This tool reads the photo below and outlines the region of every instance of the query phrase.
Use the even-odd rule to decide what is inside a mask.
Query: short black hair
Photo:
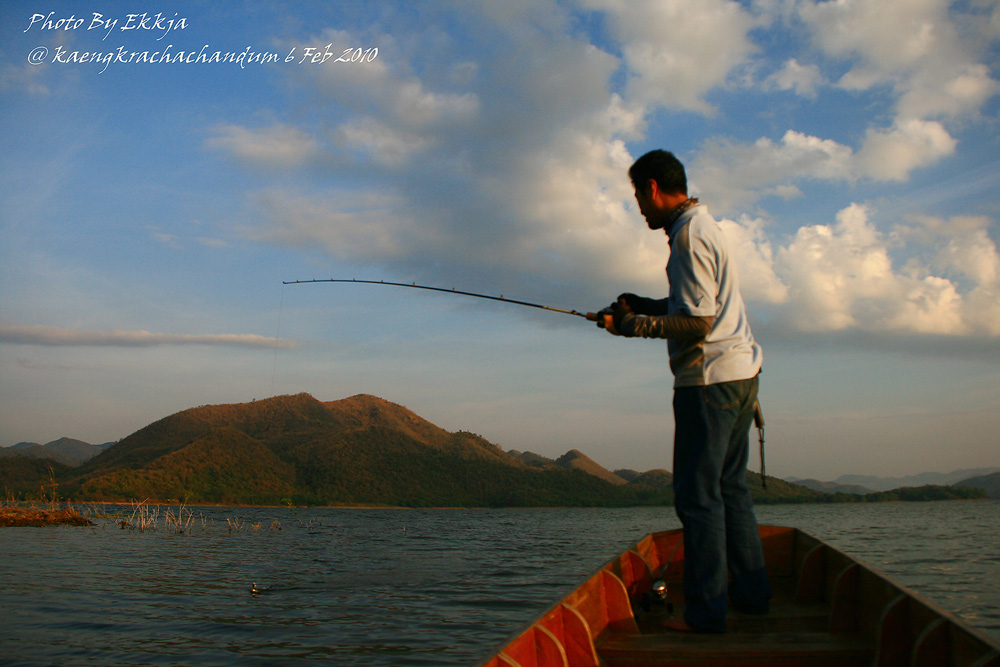
[[[629,171],[633,186],[639,191],[644,191],[649,180],[655,180],[662,191],[669,193],[681,193],[687,196],[687,183],[686,174],[683,166],[673,153],[659,149],[647,153],[634,162]]]

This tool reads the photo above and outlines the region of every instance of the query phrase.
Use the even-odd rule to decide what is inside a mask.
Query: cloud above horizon
[[[850,68],[836,84],[848,90],[869,90],[879,86],[892,86],[895,98],[896,121],[948,117],[977,112],[985,101],[997,93],[999,84],[990,74],[989,68],[978,59],[988,54],[987,45],[998,37],[991,29],[1000,13],[995,3],[974,3],[962,11],[941,0],[866,0],[858,2],[821,2],[805,0],[796,4],[798,17],[810,30],[815,45],[828,56],[850,62]]]
[[[55,326],[39,325],[19,326],[0,326],[0,343],[49,346],[147,347],[169,345],[199,345],[289,349],[295,346],[295,341],[279,339],[252,334],[204,334],[200,335],[184,334],[156,333],[145,331],[100,331],[71,329]]]
[[[818,90],[829,85],[860,91],[885,86],[896,118],[886,127],[876,121],[857,130],[857,146],[788,128],[779,138],[761,137],[751,145],[721,135],[708,138],[688,164],[690,177],[717,215],[729,216],[753,225],[753,252],[745,253],[749,295],[795,314],[787,324],[805,332],[855,328],[871,331],[1000,335],[1000,317],[995,308],[977,309],[997,289],[988,269],[956,282],[941,271],[955,266],[908,259],[896,268],[888,230],[876,229],[868,204],[844,201],[836,220],[802,227],[788,239],[770,238],[765,222],[749,223],[748,207],[774,195],[782,200],[802,196],[801,185],[816,181],[851,187],[858,182],[906,182],[916,172],[954,154],[958,142],[947,128],[952,117],[974,113],[998,90],[988,70],[979,60],[996,38],[963,39],[972,29],[969,15],[949,13],[945,2],[821,3],[807,1],[772,9],[766,1],[747,7],[723,0],[695,5],[672,1],[649,6],[663,21],[638,20],[644,13],[619,0],[581,0],[582,8],[604,15],[617,44],[609,50],[568,29],[568,9],[552,4],[552,19],[525,22],[519,15],[515,31],[495,15],[475,28],[488,31],[497,52],[544,49],[547,57],[518,68],[518,86],[504,86],[510,70],[489,59],[463,53],[459,44],[452,71],[421,72],[414,34],[410,49],[396,40],[391,58],[377,60],[372,68],[324,67],[297,78],[296,84],[334,106],[319,126],[219,127],[206,144],[253,168],[321,162],[330,180],[339,180],[349,168],[369,174],[350,189],[297,185],[258,191],[259,223],[245,230],[254,241],[302,248],[319,244],[331,257],[389,271],[393,278],[432,280],[468,275],[470,287],[545,280],[576,301],[619,285],[662,291],[663,240],[650,235],[637,215],[625,172],[633,157],[624,143],[643,136],[652,114],[661,108],[712,116],[718,111],[706,98],[712,91],[738,84],[740,70],[756,61],[753,29],[796,20],[808,27],[815,64],[793,58],[775,64],[767,83],[772,88],[815,99]],[[996,265],[997,255],[988,220],[979,226],[979,262]],[[896,32],[878,28],[881,39],[873,39],[874,24],[906,26]],[[966,247],[968,239],[941,231],[947,242]],[[918,257],[925,237],[910,235],[911,249]],[[832,62],[850,69],[834,83]]]
[[[411,403],[454,429],[471,428],[508,444],[540,442],[553,449],[631,441],[629,467],[662,465],[666,363],[662,341],[621,343],[579,319],[410,290],[285,288],[284,280],[338,278],[416,283],[586,311],[600,309],[622,291],[666,297],[667,237],[647,230],[626,172],[634,158],[656,147],[674,151],[686,165],[691,188],[730,236],[753,327],[767,354],[767,409],[775,422],[775,462],[806,477],[840,466],[913,466],[960,455],[965,466],[997,454],[986,435],[998,429],[1000,364],[1000,4],[992,0],[492,0],[355,3],[223,3],[185,4],[190,29],[170,31],[174,52],[202,48],[290,53],[329,48],[333,59],[258,63],[115,63],[107,67],[51,60],[54,49],[94,52],[114,48],[163,49],[157,35],[25,29],[21,3],[0,3],[7,30],[0,39],[0,119],[7,131],[0,155],[0,437],[16,441],[44,431],[120,434],[171,409],[298,391],[331,396],[367,392]],[[24,58],[41,44],[50,50],[47,63],[29,65]],[[858,457],[824,456],[845,442],[857,444]],[[345,48],[363,60],[334,62]]]

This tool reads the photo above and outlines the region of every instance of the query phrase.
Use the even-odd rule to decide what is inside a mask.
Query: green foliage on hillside
[[[964,479],[953,486],[976,488],[983,490],[989,498],[996,499],[1000,499],[1000,472]]]
[[[361,395],[325,404],[304,393],[243,404],[206,406],[189,409],[148,425],[76,469],[17,456],[0,461],[0,482],[13,491],[30,492],[49,484],[49,465],[53,468],[61,497],[73,500],[133,501],[266,505],[379,505],[417,507],[643,506],[673,504],[672,477],[666,470],[649,471],[626,483],[606,471],[577,451],[567,465],[531,465],[470,432],[449,433],[396,404],[374,397]],[[748,474],[756,503],[906,500],[978,497],[975,490],[946,488],[906,490],[868,496],[832,496],[771,477],[763,490],[759,474]]]
[[[533,470],[479,436],[468,432],[448,433],[400,406],[366,395],[324,404],[303,393],[249,404],[193,408],[157,421],[129,436],[67,477],[63,490],[75,499],[123,501],[133,498],[194,503],[332,505],[371,504],[416,507],[443,506],[624,506],[669,503],[671,490],[642,487],[620,487],[578,470]]]
[[[795,484],[790,483],[780,479],[768,476],[766,490],[763,486],[760,473],[747,471],[747,480],[754,502],[758,504],[820,502],[824,500],[826,494]]]
[[[231,427],[217,427],[185,446],[157,459],[149,465],[138,469],[124,467],[86,480],[74,489],[76,495],[91,500],[124,502],[135,498],[165,500],[194,503],[233,504],[278,504],[293,492],[294,468],[276,457],[267,447]]]
[[[976,488],[929,485],[918,487],[904,487],[889,491],[868,494],[861,496],[862,502],[920,501],[961,500],[984,499],[988,497],[984,490]]]
[[[0,487],[3,491],[5,498],[11,498],[20,499],[49,497],[52,492],[51,485],[53,479],[58,480],[75,470],[69,466],[50,459],[20,456],[0,457]]]
[[[104,450],[106,445],[92,445],[79,440],[64,437],[46,444],[30,443],[20,443],[12,447],[0,447],[0,457],[21,456],[53,460],[68,466],[76,466]]]
[[[905,487],[889,491],[872,493],[862,495],[850,493],[825,493],[768,477],[768,492],[764,493],[760,491],[759,475],[748,473],[748,479],[752,478],[751,487],[754,497],[754,502],[763,504],[774,502],[784,503],[797,502],[850,503],[865,503],[907,501],[975,500],[988,498],[986,492],[981,489],[961,487],[926,485],[919,487]]]

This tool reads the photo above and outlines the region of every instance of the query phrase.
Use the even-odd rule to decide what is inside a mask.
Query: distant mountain
[[[519,460],[530,467],[538,469],[554,469],[559,467],[555,460],[529,451],[521,452],[517,450],[509,450],[508,454]]]
[[[37,443],[21,442],[10,447],[0,448],[0,457],[9,456],[23,456],[53,460],[68,466],[77,466],[108,448],[115,443],[107,443],[100,445],[94,445],[75,439],[65,437],[42,445]]]
[[[750,489],[755,503],[788,503],[811,502],[826,502],[832,499],[831,495],[794,483],[768,476],[766,480],[767,484],[765,491],[760,473],[747,471],[747,483]]]
[[[619,486],[626,484],[626,480],[609,471],[598,464],[578,450],[574,449],[568,452],[556,460],[556,464],[564,468],[580,470],[594,476]]]
[[[641,474],[637,473],[636,476],[629,480],[629,485],[636,486],[645,486],[653,488],[672,488],[673,480],[673,475],[668,471],[661,469],[655,469]],[[615,472],[620,476],[620,471]]]
[[[615,485],[625,485],[627,480],[601,466],[578,450],[573,449],[556,459],[552,459],[529,451],[523,452],[516,450],[509,450],[508,454],[532,468],[547,470],[557,469],[579,470],[604,480]]]
[[[858,485],[848,484],[841,484],[834,482],[825,482],[813,479],[795,479],[793,483],[818,491],[826,493],[842,493],[860,495],[870,494],[875,492],[873,489]]]
[[[0,488],[4,493],[6,499],[13,498],[17,499],[19,495],[31,494],[32,498],[48,498],[53,490],[51,486],[53,479],[58,478],[72,471],[71,467],[50,459],[32,457],[28,456],[7,456],[0,459]],[[62,490],[57,485],[56,490],[59,497],[63,496]]]
[[[515,507],[522,506],[628,506],[672,504],[672,475],[664,470],[610,472],[576,449],[554,460],[531,452],[505,451],[472,432],[447,432],[400,405],[366,394],[323,403],[306,393],[238,404],[200,406],[171,415],[142,428],[73,469],[50,459],[16,456],[0,457],[0,480],[8,497],[31,497],[57,489],[60,498],[74,500],[177,502],[256,505],[342,505]],[[826,502],[935,499],[986,497],[983,491],[940,486],[861,496],[833,495],[770,477],[765,490],[757,473],[747,475],[756,502]],[[64,439],[46,446],[25,443],[9,450],[23,454],[37,447],[48,453],[95,446]]]
[[[195,407],[160,420],[126,437],[61,480],[60,490],[76,499],[125,500],[148,497],[152,500],[244,504],[447,506],[568,506],[662,504],[670,498],[666,490],[634,489],[601,477],[615,477],[578,452],[562,457],[562,463],[533,467],[477,435],[466,432],[449,433],[399,405],[374,396],[360,395],[326,404],[306,393],[249,403]]]
[[[843,475],[834,480],[837,484],[846,485],[857,485],[878,491],[887,491],[903,487],[917,487],[927,485],[952,485],[959,481],[972,477],[990,474],[996,472],[1000,472],[1000,468],[992,467],[988,468],[982,468],[958,470],[948,473],[929,472],[916,475],[901,477],[882,477],[862,475]]]
[[[629,469],[617,469],[612,472],[616,475],[629,482],[633,481],[643,473],[637,471]]]
[[[1000,472],[994,472],[994,473],[972,477],[953,484],[956,487],[968,487],[981,489],[985,491],[989,498],[996,499],[1000,499]]]

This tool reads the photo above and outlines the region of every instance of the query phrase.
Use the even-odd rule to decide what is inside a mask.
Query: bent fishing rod
[[[520,300],[510,299],[503,296],[494,296],[460,290],[421,285],[414,283],[403,283],[380,280],[336,279],[320,279],[283,281],[283,285],[296,284],[325,283],[343,283],[366,284],[401,287],[441,292],[497,301],[581,317],[591,321],[599,321],[603,315],[596,313],[585,313],[575,310],[569,310]],[[754,420],[759,434],[762,487],[766,490],[767,486],[765,472],[764,445],[764,417],[758,400],[754,406]]]
[[[585,313],[575,310],[562,309],[550,306],[514,299],[510,299],[503,296],[494,296],[460,290],[421,285],[414,283],[403,283],[380,280],[336,279],[320,279],[283,281],[283,285],[296,284],[323,283],[349,283],[393,286],[441,292],[497,301],[582,317],[590,321],[598,321],[599,315],[595,313]]]

